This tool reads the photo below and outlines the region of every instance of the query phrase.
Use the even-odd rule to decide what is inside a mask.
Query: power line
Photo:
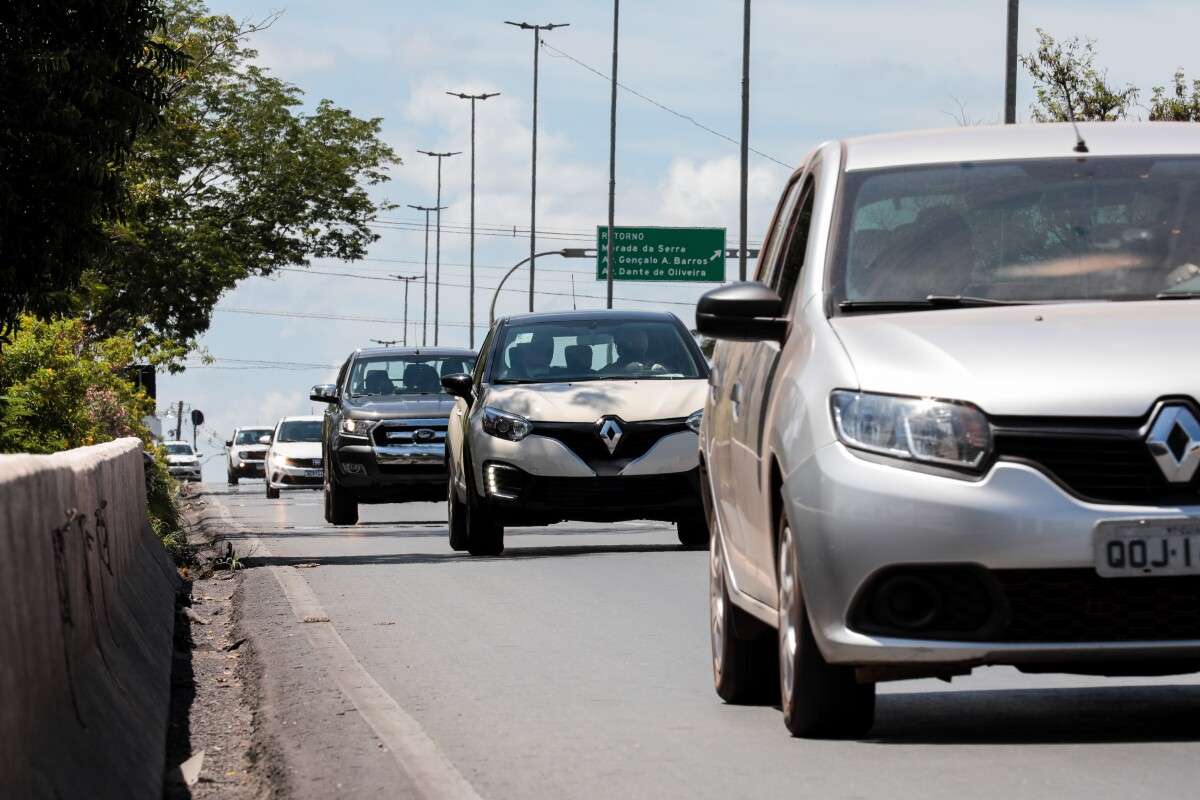
[[[618,82],[617,86],[660,109],[669,113],[683,120],[708,133],[718,137],[730,143],[740,146],[741,142],[702,123],[691,116],[675,110],[625,85]],[[541,46],[567,59],[598,76],[608,82],[612,79],[607,75],[561,50],[543,41]],[[784,162],[766,153],[753,148],[747,148],[752,152],[793,172],[795,167]]]

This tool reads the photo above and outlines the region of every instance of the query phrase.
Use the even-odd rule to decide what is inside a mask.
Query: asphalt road
[[[1200,681],[1196,677],[1116,680],[1061,676],[1026,676],[1006,668],[983,669],[966,679],[882,684],[875,730],[860,741],[808,741],[789,738],[776,708],[724,706],[712,691],[707,624],[706,553],[680,550],[671,527],[657,524],[576,525],[510,531],[503,557],[476,560],[448,549],[441,504],[365,506],[359,526],[334,529],[323,524],[320,494],[304,492],[266,501],[259,483],[246,483],[237,490],[209,487],[237,525],[260,538],[263,552],[249,554],[241,624],[254,629],[269,721],[286,757],[292,795],[303,797],[405,795],[414,786],[333,680],[341,667],[312,656],[269,565],[303,577],[356,662],[420,728],[479,795],[485,798],[997,798],[1184,798],[1200,792]]]

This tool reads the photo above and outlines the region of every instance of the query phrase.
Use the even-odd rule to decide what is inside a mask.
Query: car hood
[[[267,445],[259,444],[254,444],[252,445],[233,445],[231,449],[235,451],[245,451],[255,453],[263,453],[267,451],[268,447]]]
[[[703,407],[707,383],[704,379],[670,380],[618,380],[491,386],[484,401],[489,405],[523,416],[533,421],[548,422],[594,422],[603,416],[614,415],[628,422],[684,418]]]
[[[195,455],[167,455],[166,458],[167,463],[171,465],[176,465],[191,464],[199,460]]]
[[[862,390],[969,401],[993,415],[1138,417],[1148,411],[1156,399],[1173,394],[1200,398],[1200,370],[1195,369],[1200,331],[1200,301],[1166,301],[1083,303],[978,308],[836,317],[830,322],[846,349]]]
[[[397,419],[446,418],[454,406],[454,397],[444,394],[436,395],[421,395],[403,398],[386,398],[374,397],[348,398],[346,407],[350,417],[368,419]]]
[[[271,451],[276,454],[291,458],[320,458],[322,455],[322,446],[320,442],[277,442],[272,446]]]

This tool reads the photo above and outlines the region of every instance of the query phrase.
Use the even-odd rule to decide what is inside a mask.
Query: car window
[[[618,317],[512,324],[505,326],[494,360],[492,375],[497,383],[571,382],[619,379],[693,379],[707,377],[705,362],[690,335],[679,325],[666,320],[624,319]]]
[[[486,354],[490,353],[490,349],[496,335],[497,327],[492,327],[486,335],[482,343],[479,351],[480,355],[475,366],[472,377],[475,384],[480,384],[483,380],[483,372],[486,367]]]
[[[770,285],[776,269],[778,259],[788,236],[790,223],[800,191],[800,182],[797,178],[790,184],[776,212],[772,228],[759,255],[756,281]]]
[[[243,429],[238,432],[235,440],[235,444],[240,445],[249,445],[258,444],[261,437],[265,435],[269,436],[274,432],[270,429]]]
[[[321,441],[322,424],[321,420],[293,420],[280,423],[275,442],[317,442]]]
[[[348,389],[351,396],[407,396],[444,393],[440,378],[453,374],[471,373],[474,368],[474,357],[457,355],[424,356],[414,355],[365,357],[356,359],[349,371]]]
[[[931,295],[966,296],[1015,301],[1055,301],[1153,298],[1163,293],[1200,291],[1200,194],[1200,157],[1143,157],[1065,158],[943,165],[847,173],[840,216],[842,235],[831,263],[835,301],[918,301]]]
[[[785,309],[790,308],[793,302],[795,292],[805,261],[812,222],[815,198],[813,181],[809,179],[805,184],[800,194],[799,208],[793,221],[790,225],[787,245],[780,261],[780,266],[772,277],[771,285],[783,301]]]
[[[193,455],[194,453],[193,449],[190,445],[184,444],[166,444],[165,448],[167,455]]]

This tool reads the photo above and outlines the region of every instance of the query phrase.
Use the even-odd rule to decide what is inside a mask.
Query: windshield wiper
[[[844,300],[839,303],[839,308],[844,311],[868,310],[879,311],[895,311],[992,306],[1006,306],[1027,305],[1033,301],[1023,300],[1005,300],[981,297],[956,295],[928,295],[925,299],[913,300],[891,299],[869,300]]]
[[[1200,299],[1200,291],[1182,291],[1180,292],[1167,291],[1156,294],[1156,299],[1163,300],[1177,300]]]

